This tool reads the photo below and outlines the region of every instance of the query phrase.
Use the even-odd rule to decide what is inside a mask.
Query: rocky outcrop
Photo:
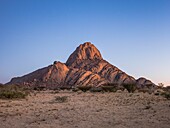
[[[85,42],[87,43],[82,44],[78,47],[77,48],[70,56],[67,61],[66,64],[67,65],[71,65],[76,62],[82,60],[90,59],[91,60],[99,59],[100,61],[102,58],[102,57],[99,51],[94,45],[89,42]]]
[[[73,64],[69,66],[73,68],[83,69],[87,71],[90,71],[97,74],[103,78],[107,80],[111,83],[121,83],[119,84],[124,83],[134,83],[135,81],[136,80],[132,77],[128,75],[124,72],[123,72],[116,67],[112,65],[106,61],[102,59],[102,60],[97,59],[93,60],[89,60],[87,59],[85,60],[77,61],[73,63],[71,63]]]
[[[136,80],[132,77],[123,72],[119,69],[116,67],[112,65],[108,62],[102,58],[101,54],[97,48],[92,44],[88,42],[83,44],[82,44],[78,47],[77,48],[71,55],[68,59],[66,63],[67,66],[73,68],[83,69],[87,71],[90,71],[96,74],[97,74],[108,81],[110,83],[130,83],[134,83],[135,81]]]
[[[148,86],[146,87],[153,86],[154,87],[156,85],[149,80],[145,78],[142,77],[136,80],[136,85],[140,88],[144,88],[142,87]]]
[[[53,65],[50,65],[47,67],[40,69],[29,74],[21,77],[14,78],[7,84],[19,84],[31,86],[40,86],[38,85],[45,86],[69,86],[84,85],[99,86],[106,83],[116,83],[120,84],[125,83],[136,83],[141,85],[142,84],[147,84],[150,82],[141,78],[136,81],[132,76],[130,76],[102,58],[100,51],[92,44],[89,42],[85,42],[87,43],[82,44],[78,47],[76,49],[70,56],[65,64],[58,61],[55,61]]]
[[[20,77],[14,78],[7,84],[19,84],[33,86],[40,86],[38,85],[50,87],[55,86],[65,86],[84,85],[90,85],[97,86],[102,84],[108,82],[108,81],[102,78],[97,74],[81,69],[73,68],[69,68],[63,63],[59,62],[55,62],[54,64],[44,68],[38,70],[27,75]]]

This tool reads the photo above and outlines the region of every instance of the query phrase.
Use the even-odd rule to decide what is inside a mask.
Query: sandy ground
[[[119,93],[94,93],[86,92],[88,93],[74,92],[63,92],[55,93],[52,91],[46,91],[42,92],[33,93],[25,99],[19,100],[0,100],[0,128],[170,128],[170,101],[160,96],[151,95],[142,93],[138,93],[130,94],[125,92]],[[67,96],[67,101],[63,103],[59,103],[55,100],[57,96]]]

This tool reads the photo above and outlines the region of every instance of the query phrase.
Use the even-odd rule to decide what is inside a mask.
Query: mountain
[[[37,70],[31,73],[21,77],[12,78],[10,82],[7,84],[16,84],[32,86],[39,86],[39,85],[48,87],[65,86],[73,86],[82,85],[87,86],[85,85],[99,86],[106,83],[116,83],[120,84],[125,83],[130,83],[147,84],[147,79],[144,79],[146,78],[136,80],[131,76],[122,71],[102,58],[102,56],[100,52],[94,45],[89,42],[85,42],[87,43],[82,44],[76,48],[76,50],[71,54],[65,64],[58,61],[56,61],[51,65],[47,67]]]

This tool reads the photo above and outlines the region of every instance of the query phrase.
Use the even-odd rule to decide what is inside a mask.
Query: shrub
[[[85,92],[91,89],[93,87],[89,86],[78,86],[77,88],[82,91]]]
[[[149,93],[149,89],[143,88],[139,89],[138,88],[138,92]]]
[[[103,89],[100,87],[92,87],[90,90],[90,92],[103,92]]]
[[[124,91],[125,89],[123,86],[119,85],[117,86],[117,90]]]
[[[62,86],[58,88],[61,90],[71,90],[72,88],[72,86]]]
[[[5,92],[1,92],[0,94],[0,98],[5,99],[16,99],[25,98],[26,96],[26,94],[22,92],[8,91],[10,92],[7,91]]]
[[[134,92],[136,89],[136,84],[130,83],[128,84],[123,84],[123,87],[126,88],[129,93],[134,93]]]
[[[170,100],[170,92],[165,92],[161,94],[163,96],[169,100]]]
[[[164,87],[163,90],[170,93],[170,86],[166,86],[168,87]]]
[[[4,86],[0,88],[0,98],[3,99],[19,99],[24,98],[30,93],[28,91],[23,88],[16,85],[4,85]]]
[[[72,88],[72,91],[75,92],[79,91],[79,89],[77,88]]]
[[[59,97],[61,96],[57,96],[56,95],[55,100],[57,103],[62,103],[66,102],[68,97],[67,96],[63,96]]]
[[[107,83],[109,84],[105,84],[101,86],[102,90],[106,92],[116,92],[118,89],[118,87],[116,83]]]
[[[36,86],[32,88],[34,89],[32,90],[39,91],[44,91],[46,88],[43,86]]]
[[[117,90],[118,89],[114,86],[103,86],[101,87],[104,92],[116,92]]]
[[[143,109],[150,109],[151,107],[152,106],[148,105]]]

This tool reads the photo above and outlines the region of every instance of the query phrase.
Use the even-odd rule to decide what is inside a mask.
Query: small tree
[[[162,88],[163,86],[164,88],[164,84],[162,83],[158,83],[158,86]]]

